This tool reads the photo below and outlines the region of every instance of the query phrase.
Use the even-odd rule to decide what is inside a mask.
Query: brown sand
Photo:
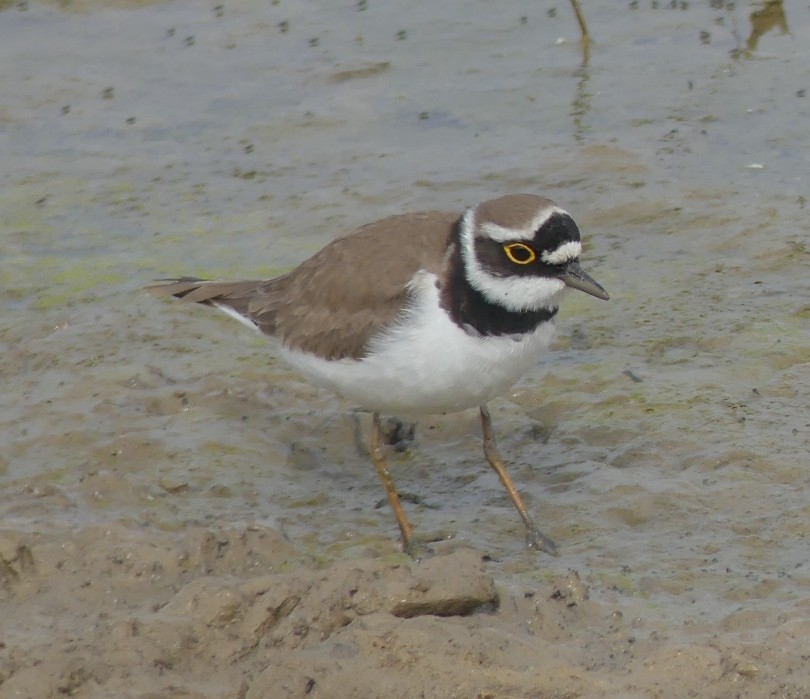
[[[3,631],[0,647],[0,697],[226,697],[231,698],[378,697],[806,697],[808,619],[787,619],[761,637],[730,641],[723,633],[685,646],[657,623],[625,617],[611,606],[594,602],[576,572],[547,583],[505,587],[490,575],[479,552],[464,548],[415,563],[400,555],[340,560],[326,564],[306,559],[276,531],[255,526],[244,529],[193,529],[180,534],[143,530],[123,522],[50,537],[6,532],[0,537]]]

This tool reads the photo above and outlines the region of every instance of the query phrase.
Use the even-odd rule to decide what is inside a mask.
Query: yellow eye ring
[[[535,261],[537,256],[534,250],[530,247],[522,243],[510,243],[503,246],[504,251],[511,262],[520,265],[526,265]]]

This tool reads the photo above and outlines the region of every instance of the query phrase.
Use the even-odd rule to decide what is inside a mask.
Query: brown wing
[[[279,337],[286,347],[314,353],[327,359],[356,358],[363,356],[369,339],[384,326],[395,320],[408,300],[408,283],[419,269],[437,273],[441,271],[458,214],[439,212],[427,212],[394,216],[362,227],[345,237],[335,240],[286,275],[267,281],[208,281],[186,278],[148,288],[153,293],[163,296],[173,295],[185,301],[226,306],[255,323],[262,332]]]

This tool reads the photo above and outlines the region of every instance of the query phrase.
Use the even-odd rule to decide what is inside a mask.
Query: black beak
[[[609,295],[604,288],[584,271],[576,261],[571,261],[567,266],[565,271],[560,275],[560,279],[569,287],[577,289],[602,300],[609,300]]]

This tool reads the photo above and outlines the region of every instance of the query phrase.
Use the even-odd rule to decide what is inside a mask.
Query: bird
[[[522,193],[502,195],[457,212],[437,210],[397,214],[362,226],[335,239],[287,273],[268,280],[221,281],[187,277],[159,280],[146,288],[152,294],[215,307],[258,332],[275,339],[279,355],[313,384],[331,390],[373,414],[368,451],[399,527],[403,551],[419,559],[426,549],[415,534],[391,475],[383,442],[381,414],[414,417],[479,408],[485,458],[500,480],[524,523],[527,547],[558,556],[557,544],[539,530],[507,471],[497,445],[488,403],[509,388],[536,363],[551,342],[561,298],[572,288],[606,301],[609,293],[580,267],[581,232],[569,213],[547,197]]]

